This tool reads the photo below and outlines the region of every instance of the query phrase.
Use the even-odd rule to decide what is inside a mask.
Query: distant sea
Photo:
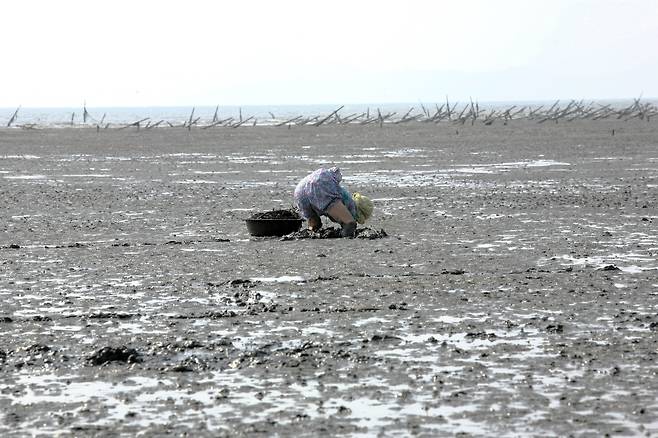
[[[249,124],[255,122],[260,125],[273,124],[299,116],[308,117],[327,115],[341,107],[340,104],[320,104],[316,105],[269,105],[225,106],[119,107],[86,107],[88,115],[86,125],[94,125],[99,123],[117,125],[131,123],[145,119],[153,123],[160,121],[179,124],[189,120],[191,116],[195,119],[199,118],[198,124],[207,124],[212,122],[215,116],[220,120],[232,117],[235,120],[251,118]],[[63,108],[38,108],[20,107],[13,125],[35,124],[41,127],[64,127],[74,125],[79,126],[83,124],[84,106]],[[411,114],[421,114],[425,111],[432,113],[447,102],[432,102],[385,103],[369,104],[346,104],[338,111],[341,118],[368,112],[374,116],[379,110],[382,114],[395,113],[399,118],[411,110]],[[518,108],[525,106],[535,107],[555,104],[555,100],[545,101],[494,102],[477,102],[480,109],[495,109],[508,108],[514,105]],[[614,107],[624,107],[633,103],[633,99],[621,99],[617,100],[584,100],[585,105],[592,102],[603,105],[610,104]],[[0,108],[0,127],[5,127],[18,108]],[[466,105],[470,105],[470,101],[450,101],[451,106],[457,104],[457,108],[462,108]],[[657,99],[642,99],[642,102],[658,103]],[[560,100],[560,105],[568,105],[570,99]]]

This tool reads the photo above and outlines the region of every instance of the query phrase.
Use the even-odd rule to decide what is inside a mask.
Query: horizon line
[[[641,95],[637,97],[612,97],[590,98],[575,98],[571,97],[526,99],[480,100],[475,98],[451,100],[449,96],[441,100],[394,101],[338,103],[334,102],[316,103],[268,103],[258,104],[254,103],[244,104],[163,104],[115,105],[117,104],[87,106],[85,101],[78,105],[28,105],[0,106],[0,109],[9,109],[14,110],[18,108],[31,109],[42,109],[103,108],[108,109],[115,108],[119,109],[136,108],[168,108],[233,107],[237,108],[260,107],[292,107],[315,106],[354,106],[397,105],[414,105],[442,103],[449,101],[453,103],[472,103],[487,104],[540,103],[566,101],[585,102],[617,102],[638,100],[643,101],[649,101],[658,100],[658,96],[654,97],[645,97]]]

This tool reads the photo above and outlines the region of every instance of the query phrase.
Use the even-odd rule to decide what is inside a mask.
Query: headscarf
[[[355,203],[357,212],[356,221],[360,224],[364,224],[372,215],[374,209],[374,205],[372,201],[367,197],[358,193],[353,193],[352,197]]]

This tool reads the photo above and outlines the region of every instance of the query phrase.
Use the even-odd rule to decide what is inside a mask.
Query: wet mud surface
[[[260,128],[216,130],[91,131],[70,129],[36,131],[0,130],[0,398],[0,433],[4,436],[56,435],[71,436],[195,435],[204,436],[298,435],[393,436],[654,436],[658,435],[658,215],[658,124],[603,120],[555,124],[512,122],[506,126],[400,125],[381,128],[353,126],[288,129]],[[243,221],[256,212],[290,207],[296,181],[320,165],[340,165],[347,188],[367,194],[376,204],[370,231],[384,230],[388,237],[372,239],[252,238]]]

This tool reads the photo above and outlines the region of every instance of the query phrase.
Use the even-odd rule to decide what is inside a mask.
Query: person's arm
[[[313,215],[308,218],[308,228],[313,231],[315,231],[319,230],[322,226],[321,218],[317,215]]]
[[[304,180],[297,187],[294,194],[295,203],[302,217],[308,221],[308,229],[315,231],[321,228],[322,224],[321,219],[312,206],[308,196],[302,184]]]

